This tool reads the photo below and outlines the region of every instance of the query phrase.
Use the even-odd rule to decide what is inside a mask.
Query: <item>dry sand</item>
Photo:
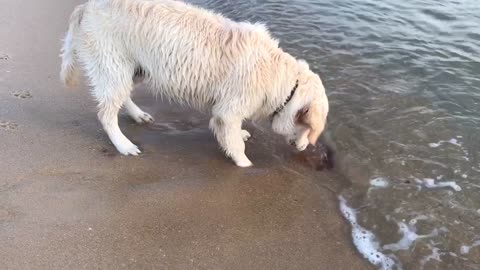
[[[358,256],[351,243],[348,226],[339,214],[336,196],[342,186],[324,173],[318,173],[318,178],[306,177],[284,165],[292,161],[288,155],[282,156],[283,147],[274,151],[266,137],[257,130],[251,128],[254,138],[247,146],[249,154],[256,166],[249,169],[240,169],[224,158],[208,129],[205,116],[177,107],[168,106],[152,99],[143,91],[137,91],[135,99],[139,105],[156,117],[158,124],[153,127],[138,127],[122,115],[121,128],[146,151],[142,157],[123,157],[116,153],[96,119],[95,105],[84,86],[74,90],[65,90],[58,80],[60,38],[65,30],[69,14],[80,1],[0,0],[0,259],[1,269],[307,269],[372,269]]]

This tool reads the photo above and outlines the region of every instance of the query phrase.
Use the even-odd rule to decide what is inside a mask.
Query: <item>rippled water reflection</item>
[[[357,209],[358,222],[376,235],[380,250],[400,262],[404,269],[480,269],[480,246],[476,245],[480,239],[480,47],[480,3],[476,0],[441,1],[425,0],[400,1],[388,0],[295,0],[192,0],[193,3],[219,11],[236,20],[261,21],[265,22],[287,51],[298,57],[307,59],[314,70],[320,74],[326,86],[331,104],[328,133],[337,147],[337,173],[352,182],[352,187],[342,193],[348,204]],[[376,180],[386,184],[382,186],[372,185]]]

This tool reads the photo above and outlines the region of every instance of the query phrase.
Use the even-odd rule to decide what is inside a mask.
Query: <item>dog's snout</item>
[[[296,145],[296,144],[295,140],[289,140],[289,143],[290,145],[295,147]]]

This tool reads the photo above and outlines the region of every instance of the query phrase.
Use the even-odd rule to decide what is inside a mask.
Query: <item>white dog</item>
[[[302,152],[309,144],[315,144],[324,128],[329,108],[328,102],[321,79],[311,71],[305,61],[296,59],[278,47],[278,41],[272,38],[266,27],[260,24],[238,23],[212,12],[181,2],[170,0],[91,0],[77,7],[72,14],[62,50],[61,78],[68,87],[74,85],[78,77],[77,66],[82,65],[93,88],[92,92],[99,105],[98,117],[110,139],[120,153],[127,155],[138,155],[141,151],[121,131],[118,124],[118,113],[122,106],[137,123],[149,123],[155,120],[137,106],[130,97],[135,77],[140,74],[148,86],[163,97],[175,102],[189,105],[197,109],[211,112],[210,126],[222,148],[238,166],[245,167],[253,165],[245,154],[245,142],[250,136],[247,130],[242,130],[242,122],[247,119],[258,119],[271,117],[273,131],[286,137],[288,142]]]

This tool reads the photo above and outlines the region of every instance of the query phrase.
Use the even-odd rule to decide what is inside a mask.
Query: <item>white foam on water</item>
[[[469,152],[463,147],[462,143],[457,140],[457,138],[460,139],[464,138],[461,136],[456,136],[456,138],[453,138],[449,140],[440,140],[439,142],[435,143],[428,143],[429,147],[433,148],[437,148],[444,144],[448,143],[456,146],[460,147],[463,152],[464,152],[465,156],[463,157],[462,158],[467,161],[470,161],[469,154]]]
[[[423,215],[418,217],[411,220],[408,224],[404,222],[396,222],[399,228],[398,232],[403,236],[398,242],[390,244],[384,245],[383,248],[387,250],[397,251],[400,250],[407,250],[419,239],[433,237],[438,235],[438,231],[439,230],[435,229],[430,233],[426,235],[419,235],[415,232],[417,231],[415,224],[420,220],[425,220],[429,218]]]
[[[351,225],[353,242],[358,251],[362,254],[362,256],[366,259],[372,264],[378,267],[382,270],[393,270],[395,267],[399,269],[400,268],[392,257],[382,253],[380,246],[375,236],[372,232],[367,230],[358,224],[357,219],[357,215],[356,211],[348,206],[345,199],[341,196],[339,197],[340,203],[340,209],[344,217],[348,220]]]
[[[462,190],[462,188],[454,181],[436,182],[435,179],[430,178],[429,178],[422,179],[415,179],[416,182],[421,185],[427,188],[440,188],[449,187],[458,192]]]
[[[424,268],[426,263],[432,260],[436,260],[437,261],[442,262],[441,257],[442,254],[443,256],[443,253],[441,253],[439,248],[433,247],[431,247],[432,254],[426,256],[423,258],[422,259],[420,263],[421,263],[421,269],[423,269]]]
[[[429,146],[432,148],[436,148],[440,146],[443,142],[444,141],[441,141],[437,143],[429,143]]]
[[[454,139],[451,139],[448,141],[447,142],[454,145],[461,147],[462,147],[462,144],[457,141],[459,140],[452,138]]]
[[[462,147],[462,145],[457,139],[453,138],[451,139],[446,141],[444,140],[440,140],[439,142],[435,143],[429,143],[429,146],[432,148],[436,148],[446,143],[451,143],[449,144],[455,145],[461,147]],[[458,138],[460,138],[459,136]]]
[[[471,246],[466,245],[462,245],[460,249],[460,253],[464,255],[468,254],[472,248],[479,246],[480,246],[480,240],[476,240],[478,241],[474,241]]]
[[[386,179],[382,178],[375,178],[370,180],[370,184],[372,187],[379,188],[385,188],[389,186],[389,182]]]

